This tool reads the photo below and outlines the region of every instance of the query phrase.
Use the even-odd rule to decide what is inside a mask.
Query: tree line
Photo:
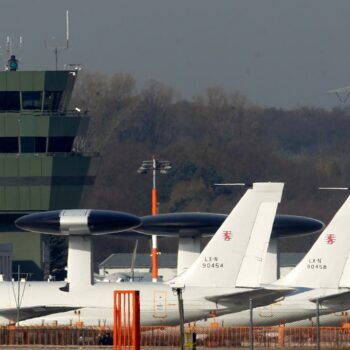
[[[152,80],[140,87],[132,75],[119,73],[109,77],[94,72],[85,72],[79,76],[71,104],[82,108],[91,118],[87,137],[76,145],[83,151],[98,151],[101,156],[95,186],[85,194],[82,207],[119,210],[130,212],[139,215],[149,215],[151,207],[151,177],[136,173],[142,161],[150,159],[154,154],[157,158],[172,161],[173,169],[168,175],[158,175],[159,209],[160,213],[190,211],[201,211],[227,213],[242,194],[242,190],[237,188],[213,187],[214,182],[228,182],[281,181],[286,183],[283,199],[278,213],[311,216],[328,222],[345,198],[346,193],[317,191],[319,186],[349,186],[350,162],[348,155],[350,143],[349,136],[350,132],[349,109],[343,106],[329,110],[304,106],[289,110],[257,106],[237,91],[228,91],[218,86],[210,87],[202,93],[190,99],[182,98],[174,88]],[[131,250],[132,242],[106,238],[97,243],[101,248],[96,258],[100,260],[111,252]],[[165,242],[162,247],[170,250],[173,245]],[[310,244],[313,238],[303,240],[301,248],[305,243]],[[295,242],[286,242],[285,247],[295,246]]]

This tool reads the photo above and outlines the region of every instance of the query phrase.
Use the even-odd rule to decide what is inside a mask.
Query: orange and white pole
[[[156,235],[152,235],[152,282],[157,282],[158,280],[158,254],[157,241],[157,237]],[[157,197],[156,180],[156,176],[157,166],[155,157],[153,156],[153,177],[152,198],[152,215],[156,215],[157,213]]]
[[[156,188],[152,188],[152,214],[153,216],[157,214],[157,190]]]

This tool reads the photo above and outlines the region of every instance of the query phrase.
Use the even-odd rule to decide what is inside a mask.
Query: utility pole
[[[320,302],[318,297],[316,300],[316,350],[320,350]]]
[[[253,314],[253,301],[250,297],[249,302],[250,320],[249,334],[250,350],[254,350],[254,331]]]
[[[175,291],[177,295],[178,299],[179,316],[180,326],[180,348],[181,350],[185,350],[185,341],[184,322],[184,310],[182,292],[183,292],[183,288],[177,287],[179,288],[173,288],[173,291]]]

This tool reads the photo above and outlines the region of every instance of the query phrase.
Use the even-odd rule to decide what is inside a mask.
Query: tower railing
[[[0,115],[3,114],[17,115],[19,114],[25,116],[25,115],[36,116],[58,117],[87,117],[87,114],[85,113],[80,112],[73,109],[69,109],[69,110],[62,111],[56,110],[0,110]]]

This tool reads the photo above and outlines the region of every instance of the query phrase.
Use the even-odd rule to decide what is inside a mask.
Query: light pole
[[[140,174],[147,174],[147,172],[152,170],[152,215],[157,215],[157,196],[156,179],[156,175],[158,171],[162,174],[166,174],[170,171],[172,167],[170,161],[157,160],[154,155],[151,160],[143,161],[140,167],[137,171]],[[157,257],[158,253],[157,248],[157,236],[152,234],[152,281],[157,283],[158,279],[158,261]]]

